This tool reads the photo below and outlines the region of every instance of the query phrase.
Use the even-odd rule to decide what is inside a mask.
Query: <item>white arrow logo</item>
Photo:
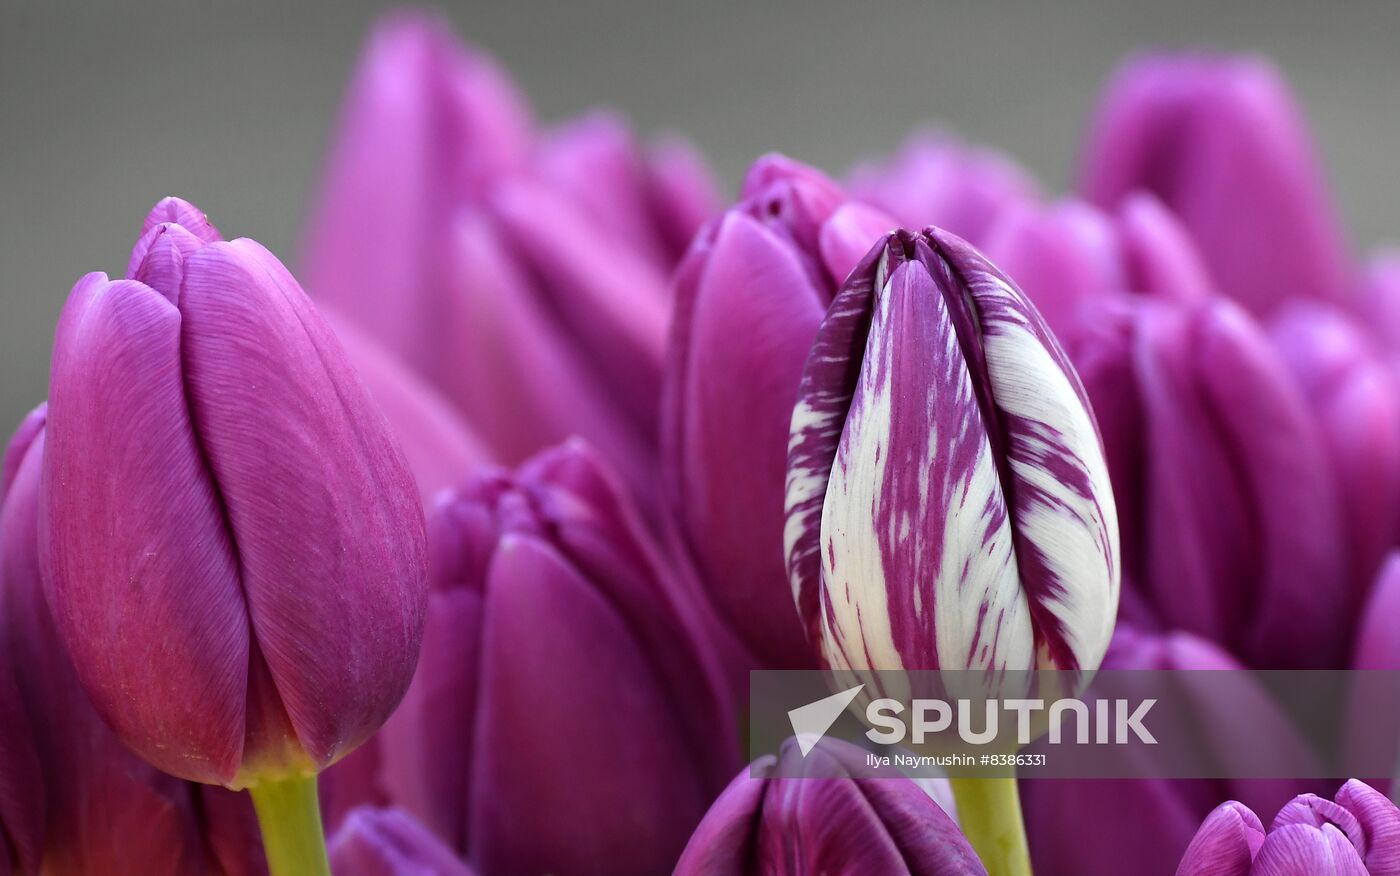
[[[834,722],[848,707],[865,685],[861,684],[854,687],[792,710],[787,713],[801,752],[804,758],[814,748]]]

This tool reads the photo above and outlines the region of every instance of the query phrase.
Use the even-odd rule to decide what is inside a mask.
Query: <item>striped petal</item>
[[[1264,828],[1257,816],[1245,806],[1235,802],[1227,802],[1215,809],[1205,820],[1188,847],[1176,872],[1176,876],[1250,876],[1253,858],[1265,838]]]
[[[1250,871],[1250,876],[1369,876],[1367,869],[1355,848],[1341,830],[1327,822],[1320,828],[1299,824],[1290,824],[1271,832],[1261,846]]]

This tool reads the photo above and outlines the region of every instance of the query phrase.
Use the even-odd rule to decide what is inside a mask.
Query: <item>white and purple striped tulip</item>
[[[788,569],[799,612],[828,665],[837,669],[1095,670],[1114,630],[1120,579],[1117,519],[1102,444],[1080,380],[1038,313],[1016,286],[966,242],[940,229],[886,235],[849,276],[817,334],[794,410],[788,467],[786,544]]]

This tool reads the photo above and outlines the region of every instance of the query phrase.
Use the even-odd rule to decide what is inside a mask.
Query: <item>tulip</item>
[[[134,251],[129,281],[91,273],[76,285],[60,320],[55,343],[44,460],[44,504],[40,526],[48,601],[74,669],[97,709],[125,744],[159,769],[195,781],[254,790],[274,868],[314,866],[275,860],[284,851],[273,844],[297,831],[320,842],[319,827],[297,822],[315,816],[314,774],[366,740],[395,708],[412,674],[421,637],[426,553],[421,504],[403,457],[335,337],[276,258],[251,240],[219,241],[212,226],[169,221],[191,206],[165,201],[154,210]]]
[[[793,740],[786,741],[777,756],[767,755],[742,771],[716,800],[693,835],[674,872],[676,876],[742,876],[779,873],[801,876],[834,873],[908,874],[912,876],[970,876],[988,873],[954,822],[917,783],[903,778],[860,779],[865,751],[847,743],[826,738],[804,758]]]
[[[1011,209],[1034,206],[1041,198],[1039,186],[1027,172],[1008,157],[994,150],[965,144],[952,135],[936,131],[920,131],[911,136],[894,156],[882,163],[866,163],[852,170],[849,188],[856,197],[889,212],[905,227],[939,226],[980,246],[1002,215]]]
[[[330,841],[330,856],[334,871],[339,876],[471,876],[472,871],[429,831],[401,810],[361,807],[351,812],[340,829]]]
[[[815,666],[816,655],[794,610],[782,563],[783,500],[788,429],[804,362],[821,319],[842,280],[874,241],[895,223],[871,208],[849,202],[837,186],[817,171],[777,155],[760,159],[749,172],[739,203],[703,230],[675,276],[675,310],[662,406],[663,475],[685,549],[695,560],[706,589],[726,627],[736,634],[749,656],[742,670],[740,699],[747,700],[747,669],[760,667],[799,668]]]
[[[596,115],[538,137],[519,96],[490,62],[458,44],[442,25],[418,16],[394,16],[377,29],[351,88],[310,239],[307,286],[418,372],[476,428],[492,456],[510,465],[575,433],[584,436],[620,467],[632,488],[654,506],[658,396],[668,314],[667,279],[686,242],[716,203],[713,182],[695,154],[672,142],[648,153],[618,119]]]
[[[1354,779],[1347,782],[1336,795],[1335,802],[1310,794],[1297,796],[1281,810],[1266,833],[1258,816],[1245,805],[1233,801],[1222,804],[1203,822],[1176,871],[1177,876],[1390,876],[1400,872],[1400,811],[1376,790]]]
[[[1377,345],[1387,354],[1393,357],[1400,353],[1400,250],[1390,250],[1382,253],[1373,258],[1366,268],[1355,302],[1356,315],[1372,334]]]
[[[1108,446],[1115,493],[1121,514],[1125,575],[1161,625],[1187,631],[1223,646],[1249,666],[1268,669],[1338,667],[1345,659],[1350,604],[1337,489],[1322,437],[1301,390],[1259,326],[1243,310],[1223,298],[1193,305],[1137,299],[1106,302],[1067,345],[1087,388]]]
[[[432,590],[420,669],[404,702],[379,738],[383,785],[391,801],[420,820],[482,872],[506,874],[663,873],[673,864],[688,835],[737,765],[732,714],[724,702],[691,609],[695,595],[679,586],[629,501],[594,452],[576,440],[534,457],[516,472],[484,471],[440,500],[430,528]]]
[[[1282,308],[1270,327],[1274,344],[1302,388],[1323,435],[1338,485],[1352,584],[1348,617],[1360,609],[1361,597],[1389,547],[1394,543],[1395,521],[1400,518],[1400,387],[1391,368],[1381,359],[1364,330],[1340,310],[1315,302],[1297,301]]]
[[[181,876],[189,873],[266,874],[253,823],[251,841],[222,845],[217,838],[240,831],[252,822],[254,812],[246,799],[236,798],[222,806],[201,797],[200,787],[163,774],[130,752],[103,722],[79,684],[43,596],[40,568],[38,529],[47,411],[42,405],[26,418],[11,442],[5,460],[5,487],[0,523],[0,658],[26,668],[19,676],[18,694],[25,714],[17,716],[33,727],[44,791],[24,798],[26,814],[42,814],[46,827],[42,851],[43,871],[54,876],[91,873]]]
[[[1102,780],[1025,780],[1021,784],[1035,876],[1120,876],[1129,860],[1135,876],[1170,876],[1202,820],[1221,799],[1243,800],[1260,811],[1275,811],[1306,786],[1301,782],[1266,780],[1186,780],[1161,778],[1161,766],[1149,760],[1137,763],[1138,754],[1104,750],[1105,771],[1141,778]],[[1103,670],[1135,670],[1116,674],[1113,682],[1132,686],[1141,670],[1144,685],[1176,684],[1180,690],[1172,701],[1191,705],[1189,714],[1174,709],[1162,719],[1183,723],[1153,728],[1160,738],[1171,732],[1177,740],[1201,727],[1228,727],[1228,732],[1201,735],[1202,755],[1220,763],[1238,762],[1244,749],[1257,758],[1262,745],[1276,763],[1311,764],[1308,750],[1289,719],[1265,691],[1243,673],[1244,667],[1224,650],[1186,632],[1154,633],[1120,622],[1102,666]],[[1177,681],[1151,673],[1182,672]]]
[[[1097,669],[1113,630],[1119,590],[1118,524],[1103,451],[1085,390],[1036,310],[1006,277],[961,239],[933,227],[922,233],[892,232],[849,275],[817,333],[794,409],[788,471],[786,548],[793,591],[809,636],[833,669],[976,669],[998,679],[1005,670],[1058,669],[1077,674]],[[1000,835],[1019,820],[1013,779],[954,781],[969,837],[993,873],[1026,873],[1024,837]]]
[[[1268,314],[1286,296],[1301,296],[1337,301],[1347,288],[1347,250],[1302,115],[1280,74],[1267,62],[1259,58],[1197,55],[1162,55],[1133,58],[1117,73],[1102,99],[1083,155],[1080,190],[1090,201],[1107,208],[1140,189],[1154,193],[1178,216],[1193,237],[1220,289],[1257,315]]]
[[[1074,329],[1087,302],[1124,291],[1183,301],[1201,301],[1212,293],[1210,277],[1193,243],[1174,217],[1153,197],[1142,193],[1129,197],[1111,213],[1074,200],[1043,207],[1009,208],[987,234],[983,252],[1017,282],[1054,331],[1061,335]]]

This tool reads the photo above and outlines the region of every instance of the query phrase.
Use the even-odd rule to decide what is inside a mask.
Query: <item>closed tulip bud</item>
[[[801,371],[818,326],[841,281],[872,243],[894,223],[869,207],[848,202],[836,185],[813,169],[776,155],[761,159],[750,172],[740,202],[702,232],[675,276],[675,312],[663,400],[663,475],[684,539],[718,613],[751,653],[756,665],[786,668],[813,666],[816,656],[793,607],[782,563],[783,501],[788,429]]]
[[[690,594],[674,580],[632,507],[592,451],[576,441],[538,455],[514,473],[486,471],[441,499],[431,525],[433,587],[421,665],[406,699],[379,738],[384,786],[391,800],[413,814],[483,873],[651,874],[668,870],[710,801],[736,767],[731,714],[695,627]]]
[[[1042,196],[1038,185],[1029,173],[1008,157],[992,149],[969,145],[944,132],[926,131],[913,134],[888,161],[859,165],[851,174],[850,189],[855,196],[890,213],[905,227],[936,225],[980,246],[1002,215],[1009,210],[1035,206]]]
[[[1110,213],[1076,200],[1043,207],[1036,206],[1008,209],[987,234],[983,252],[1015,281],[1058,334],[1073,330],[1086,302],[1109,295],[1127,292],[1186,301],[1202,300],[1212,293],[1208,274],[1190,238],[1166,209],[1152,196],[1140,193],[1129,198]]]
[[[1297,301],[1285,306],[1271,324],[1271,336],[1285,363],[1298,381],[1320,427],[1339,487],[1351,582],[1348,593],[1350,613],[1359,610],[1362,597],[1388,548],[1394,543],[1395,521],[1400,518],[1400,390],[1393,369],[1379,356],[1366,332],[1340,310],[1315,302]]]
[[[1090,201],[1108,208],[1140,189],[1156,194],[1180,219],[1198,245],[1219,288],[1256,314],[1267,314],[1286,296],[1304,296],[1338,301],[1347,289],[1347,252],[1307,128],[1284,80],[1270,64],[1259,58],[1197,55],[1157,55],[1131,59],[1114,78],[1100,104],[1083,158],[1080,189]]]
[[[1090,672],[1097,668],[1113,630],[1119,590],[1118,523],[1099,434],[1079,379],[1037,312],[1012,283],[963,240],[935,228],[921,233],[897,232],[882,239],[846,281],[817,333],[793,415],[788,473],[786,546],[793,592],[808,633],[832,668],[1027,670],[1037,668]]]
[[[100,717],[79,683],[43,595],[37,530],[48,410],[42,405],[23,422],[6,452],[4,501],[0,511],[0,661],[26,668],[18,677],[18,692],[34,736],[44,787],[24,797],[24,815],[44,818],[43,873],[55,876],[101,873],[113,876],[165,876],[219,872],[227,876],[266,873],[251,804],[243,797],[201,799],[200,787],[160,772],[127,749]]]
[[[471,876],[472,871],[463,863],[434,835],[402,810],[361,807],[349,813],[342,826],[330,840],[329,849],[331,863],[336,876]]]
[[[151,763],[176,776],[235,788],[315,773],[368,738],[396,706],[413,672],[421,633],[426,560],[422,516],[417,490],[386,424],[332,334],[286,269],[269,252],[250,240],[220,242],[211,228],[156,221],[136,246],[130,280],[90,274],[77,284],[61,316],[55,343],[46,439],[41,535],[54,620],[85,690],[122,741]],[[173,202],[165,202],[154,218],[165,219]]]
[[[859,779],[865,751],[847,743],[826,738],[804,757],[792,739],[784,744],[777,757],[767,756],[741,772],[715,801],[691,839],[675,871],[676,876],[750,876],[775,873],[805,876],[833,873],[873,873],[914,876],[984,876],[987,872],[955,823],[921,786],[904,778]]]
[[[1239,307],[1221,298],[1196,305],[1140,300],[1107,302],[1068,345],[1095,407],[1113,463],[1113,482],[1122,521],[1125,573],[1163,625],[1189,631],[1224,646],[1247,665],[1268,669],[1337,666],[1346,658],[1347,631],[1346,571],[1337,488],[1322,436],[1299,387],[1259,326]]]
[[[1309,794],[1297,796],[1280,811],[1267,832],[1254,811],[1234,801],[1222,804],[1204,821],[1177,868],[1176,876],[1390,876],[1400,871],[1400,810],[1376,790],[1353,778],[1338,791],[1334,801]]]

